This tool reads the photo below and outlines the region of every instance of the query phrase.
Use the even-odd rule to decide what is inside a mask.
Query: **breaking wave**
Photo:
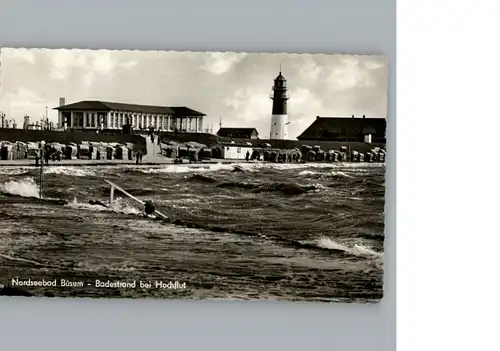
[[[301,185],[293,183],[280,182],[268,183],[257,183],[235,182],[224,182],[216,187],[223,188],[233,188],[248,189],[255,193],[270,192],[280,192],[286,195],[300,195],[307,192],[311,191],[315,191],[324,189],[325,188],[319,185]]]
[[[33,178],[26,178],[21,180],[15,180],[9,181],[0,186],[0,189],[3,194],[13,195],[25,197],[39,197],[39,188]]]
[[[341,244],[334,240],[328,237],[321,237],[313,242],[313,244],[320,248],[325,249],[342,251],[355,256],[370,257],[374,257],[379,258],[383,257],[383,253],[375,251],[367,246],[360,244],[355,244],[351,247],[346,245]]]
[[[98,205],[88,203],[84,203],[80,202],[75,198],[72,202],[68,203],[67,206],[75,209],[79,209],[95,211],[99,211],[112,212],[129,215],[141,215],[143,211],[141,211],[135,207],[128,204],[121,198],[116,198],[113,202],[113,207],[106,207]]]
[[[44,174],[52,174],[69,176],[82,177],[86,177],[97,176],[99,175],[96,171],[89,168],[83,167],[78,167],[72,166],[74,167],[60,166],[48,166],[43,169]]]

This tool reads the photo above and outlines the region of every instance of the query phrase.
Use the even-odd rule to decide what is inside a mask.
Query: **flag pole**
[[[43,168],[44,152],[44,148],[45,144],[43,140],[40,144],[40,189],[39,196],[40,202],[42,201],[43,189]]]

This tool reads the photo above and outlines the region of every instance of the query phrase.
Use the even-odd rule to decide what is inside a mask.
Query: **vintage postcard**
[[[254,300],[338,302],[378,302],[383,295],[384,219],[386,140],[387,64],[384,56],[373,55],[131,51],[2,48],[0,52],[0,219],[0,294],[10,296]]]

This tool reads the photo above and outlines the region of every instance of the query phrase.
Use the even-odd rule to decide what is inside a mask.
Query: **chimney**
[[[62,107],[60,106],[65,106],[66,103],[64,102],[66,102],[64,97],[61,97],[59,100],[59,106]]]
[[[352,114],[352,118],[355,118],[354,114],[353,116]]]
[[[320,117],[321,116],[316,116],[317,121]]]
[[[365,115],[363,115],[363,119],[365,119]]]

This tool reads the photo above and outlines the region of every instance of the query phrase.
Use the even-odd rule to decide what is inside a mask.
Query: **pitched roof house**
[[[257,128],[220,128],[218,132],[217,133],[218,136],[223,137],[231,138],[246,139],[258,139],[258,133],[256,129]]]
[[[296,138],[299,140],[322,141],[356,141],[363,142],[365,135],[370,135],[373,142],[386,143],[386,118],[366,118],[364,115],[362,118],[348,117],[323,117],[317,116],[316,120],[300,135]]]

